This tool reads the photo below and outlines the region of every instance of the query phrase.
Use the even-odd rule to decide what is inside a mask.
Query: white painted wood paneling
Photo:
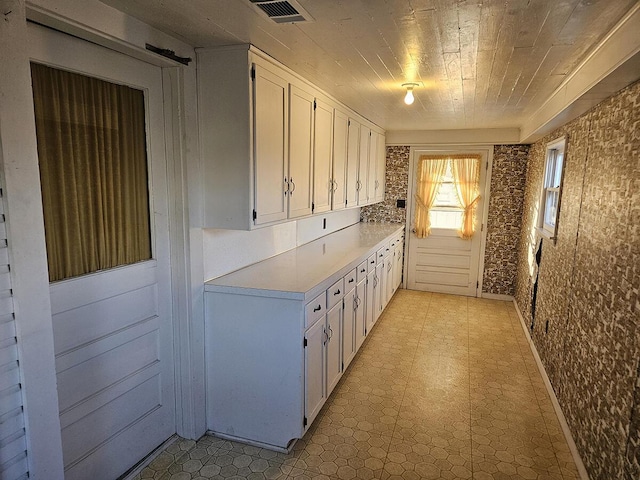
[[[0,374],[0,478],[10,480],[26,479],[28,475],[26,434],[23,407],[23,398],[14,311],[10,273],[10,267],[8,263],[8,245],[5,222],[4,199],[0,198]]]

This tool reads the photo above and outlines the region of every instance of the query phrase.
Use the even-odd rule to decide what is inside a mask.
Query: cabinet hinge
[[[314,100],[313,107],[315,111],[317,107],[317,105],[316,100]]]
[[[481,232],[482,232],[484,228],[484,224],[482,222],[481,227]]]
[[[487,161],[485,165],[485,170],[489,171],[488,170],[488,167],[489,165]]]
[[[257,212],[254,208],[253,213],[253,215],[252,215],[254,222],[257,218]]]
[[[252,66],[250,74],[252,80],[255,80],[256,77],[255,66]]]
[[[341,371],[344,371],[344,362],[342,362],[341,367]]]
[[[479,288],[479,281],[477,281],[476,284],[476,288]]]
[[[303,347],[307,347],[308,343],[307,338],[304,338],[303,341]]]
[[[303,419],[303,427],[306,427],[307,423],[308,423],[306,415]]]
[[[351,122],[349,119],[348,121],[348,126],[352,125],[351,124]]]
[[[312,202],[312,213],[314,212],[315,208],[315,204],[316,203]]]

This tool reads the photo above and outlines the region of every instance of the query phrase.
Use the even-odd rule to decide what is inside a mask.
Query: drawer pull
[[[335,293],[334,291],[334,296],[337,295],[339,295],[341,292],[339,288]]]
[[[366,271],[366,269],[364,268],[360,270],[360,273],[365,273]]]
[[[373,260],[369,263],[372,264],[376,263],[375,262],[375,260]]]
[[[348,281],[348,283],[353,283],[354,282],[354,278],[350,278]]]
[[[319,305],[313,309],[313,313],[314,312],[320,311],[322,307],[320,306],[322,305]]]

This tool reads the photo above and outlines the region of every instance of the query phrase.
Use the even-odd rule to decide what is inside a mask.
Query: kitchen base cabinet
[[[373,301],[368,315],[364,304],[369,304],[368,280],[373,286],[376,273],[375,265],[369,271],[368,258],[375,260],[375,252],[402,228],[389,225],[366,226],[358,224],[249,267],[205,283],[207,426],[213,435],[279,451],[287,451],[304,435],[338,382],[371,328],[366,318],[374,318]],[[369,274],[359,273],[363,268]]]

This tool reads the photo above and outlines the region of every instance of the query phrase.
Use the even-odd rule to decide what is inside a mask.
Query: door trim
[[[416,163],[415,158],[416,152],[427,152],[431,154],[436,154],[455,151],[462,153],[473,152],[485,155],[487,164],[486,168],[484,189],[481,193],[484,199],[481,217],[481,236],[480,249],[478,263],[478,285],[476,289],[476,297],[482,297],[484,262],[486,245],[488,213],[489,206],[493,156],[494,149],[493,145],[475,145],[453,144],[439,145],[416,145],[410,147],[407,204],[405,223],[405,231],[406,231],[404,248],[405,250],[403,271],[407,274],[403,275],[402,288],[407,288],[407,282],[409,263],[409,244],[413,214],[413,199],[415,187]]]

